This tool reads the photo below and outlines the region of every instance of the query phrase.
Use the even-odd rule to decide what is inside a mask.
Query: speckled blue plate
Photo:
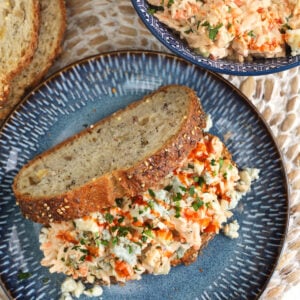
[[[240,75],[261,75],[280,72],[294,67],[300,65],[300,55],[294,56],[289,55],[282,58],[262,59],[256,59],[252,62],[247,62],[241,63],[226,59],[216,60],[209,59],[197,54],[188,46],[186,42],[179,38],[173,31],[169,29],[152,15],[148,13],[149,6],[146,0],[131,0],[132,3],[136,11],[145,25],[155,37],[171,51],[181,57],[197,65],[212,71],[225,74]]]
[[[163,85],[170,84],[184,84],[194,89],[201,98],[205,111],[211,115],[213,120],[212,132],[222,138],[227,135],[226,143],[239,167],[255,167],[261,169],[260,179],[254,184],[251,192],[244,198],[235,211],[235,215],[240,224],[240,237],[233,241],[221,235],[217,236],[204,250],[197,262],[187,267],[181,266],[173,268],[168,276],[157,276],[145,275],[142,280],[128,283],[124,286],[115,285],[104,289],[103,299],[256,299],[262,293],[274,269],[281,251],[286,232],[288,216],[288,196],[286,178],[281,156],[270,132],[263,120],[248,100],[231,85],[220,77],[172,55],[152,52],[130,52],[125,51],[104,54],[84,60],[66,68],[49,79],[32,92],[16,109],[7,120],[0,132],[0,267],[1,279],[9,294],[18,300],[59,299],[60,284],[65,276],[49,273],[47,269],[40,266],[42,255],[39,249],[38,237],[40,226],[24,219],[15,203],[11,187],[14,177],[21,166],[36,155],[89,125]]]

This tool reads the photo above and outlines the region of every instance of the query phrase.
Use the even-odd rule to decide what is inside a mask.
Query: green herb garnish
[[[117,206],[121,208],[123,206],[124,200],[123,198],[116,198],[115,201],[117,205]]]
[[[195,188],[196,187],[192,186],[189,188],[189,192],[190,196],[193,196],[195,193]]]
[[[152,189],[148,189],[149,194],[152,198],[156,198],[154,197],[156,196],[154,191]]]
[[[172,185],[168,185],[164,187],[164,191],[165,190],[169,192],[172,190],[173,186]]]
[[[114,216],[109,213],[106,213],[104,217],[105,219],[108,223],[112,223],[114,218]]]
[[[215,41],[217,35],[219,30],[223,25],[222,23],[221,23],[214,27],[211,26],[209,22],[205,21],[202,25],[202,26],[207,27],[208,31],[209,39],[212,39],[210,40]]]
[[[148,204],[151,209],[154,209],[154,201],[149,201]]]
[[[109,242],[110,241],[105,240],[101,240],[101,242],[100,243],[105,246],[108,246]]]
[[[223,158],[219,158],[219,165],[220,169],[221,169],[224,163],[224,159]]]
[[[168,0],[167,8],[168,7],[169,9],[172,5],[173,3],[174,5],[174,0]]]
[[[192,206],[195,211],[198,211],[199,208],[203,206],[204,202],[198,198],[195,202],[192,203]]]
[[[252,37],[253,39],[255,36],[255,35],[253,31],[254,30],[252,30],[248,32],[248,36]]]

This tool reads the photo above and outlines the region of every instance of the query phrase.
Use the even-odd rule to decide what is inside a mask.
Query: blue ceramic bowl
[[[24,300],[31,299],[59,299],[63,275],[50,274],[47,268],[41,267],[42,254],[39,248],[38,235],[41,226],[23,218],[15,201],[11,186],[15,175],[24,164],[38,154],[104,117],[164,85],[171,84],[187,85],[196,91],[201,100],[205,111],[211,115],[213,122],[212,133],[217,135],[222,139],[227,136],[226,144],[240,167],[255,167],[260,169],[260,179],[254,183],[251,192],[241,201],[234,214],[240,225],[240,235],[238,239],[231,240],[222,235],[216,236],[204,250],[195,263],[189,266],[179,266],[172,269],[170,274],[162,276],[144,275],[142,280],[129,282],[124,286],[114,285],[104,288],[103,299],[149,299],[153,300],[170,299],[256,299],[261,294],[270,278],[278,260],[286,233],[288,217],[288,195],[286,177],[280,154],[269,129],[253,106],[239,91],[218,75],[211,73],[172,55],[153,52],[126,51],[102,54],[79,62],[64,69],[47,80],[25,98],[7,120],[0,130],[0,271],[2,283],[11,297]]]
[[[300,55],[294,56],[289,56],[280,58],[262,59],[256,59],[252,62],[245,62],[241,63],[230,60],[223,59],[219,60],[214,60],[207,58],[195,53],[187,44],[184,40],[180,39],[175,33],[160,22],[152,15],[148,13],[149,6],[146,0],[131,0],[134,7],[140,18],[153,35],[166,47],[175,54],[199,66],[212,71],[225,74],[250,76],[248,75],[262,75],[279,72],[295,67],[300,65]]]

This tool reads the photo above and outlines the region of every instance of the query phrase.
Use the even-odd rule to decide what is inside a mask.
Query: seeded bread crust
[[[0,106],[6,101],[9,94],[10,88],[11,80],[25,68],[31,61],[37,46],[39,25],[39,0],[19,0],[12,3],[9,1],[4,1],[0,6],[0,15],[1,19],[0,26],[2,30],[1,32],[2,38],[0,44],[0,52],[1,56],[0,61]]]
[[[198,98],[194,91],[184,86],[171,85],[163,87],[151,94],[99,122],[92,127],[85,130],[37,157],[22,168],[15,178],[13,188],[16,198],[21,210],[25,217],[39,223],[46,224],[53,222],[69,220],[85,216],[94,211],[98,211],[103,208],[115,205],[115,199],[125,196],[134,196],[150,188],[158,187],[162,180],[187,157],[188,153],[194,148],[197,142],[203,135],[202,130],[206,124],[206,116],[203,111]],[[185,92],[189,100],[188,102],[187,115],[181,120],[181,125],[176,135],[168,137],[168,141],[161,145],[158,151],[149,154],[145,157],[128,168],[124,169],[117,169],[93,179],[82,185],[57,195],[48,195],[37,197],[33,197],[29,194],[24,193],[20,187],[19,187],[24,171],[34,169],[34,165],[38,160],[46,158],[56,151],[60,151],[67,145],[74,143],[81,138],[85,138],[92,132],[104,126],[112,118],[119,118],[145,101],[150,101],[153,96],[168,94],[172,90]]]
[[[27,90],[38,83],[44,76],[51,66],[54,59],[61,53],[61,42],[62,42],[66,26],[66,9],[64,0],[55,0],[51,1],[45,0],[40,0],[40,27],[38,39],[38,44],[31,63],[19,74],[12,80],[10,91],[8,89],[7,101],[1,106],[0,104],[0,124],[8,115],[12,111],[14,106],[19,102]]]

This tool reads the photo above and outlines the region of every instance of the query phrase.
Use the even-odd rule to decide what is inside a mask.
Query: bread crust
[[[56,57],[60,54],[61,50],[61,45],[64,35],[66,27],[66,9],[64,0],[56,0],[60,12],[60,16],[56,16],[60,21],[58,34],[55,38],[53,44],[48,46],[49,52],[47,56],[47,61],[43,60],[38,64],[40,69],[38,70],[33,70],[31,67],[31,63],[34,63],[35,59],[38,59],[37,53],[39,49],[39,44],[41,40],[40,34],[45,34],[45,30],[47,30],[42,27],[44,26],[50,25],[43,22],[44,14],[48,12],[43,9],[43,3],[48,1],[46,0],[40,0],[40,29],[38,39],[38,43],[37,48],[30,64],[25,68],[12,80],[11,84],[11,88],[7,85],[7,90],[5,95],[6,101],[2,103],[0,101],[0,124],[8,115],[12,110],[15,105],[19,102],[26,91],[35,85],[38,84],[48,71]]]
[[[58,195],[51,197],[47,196],[34,198],[29,195],[23,194],[17,189],[17,183],[22,173],[21,171],[15,178],[13,188],[17,201],[24,216],[38,223],[47,224],[51,222],[64,221],[82,217],[100,209],[115,205],[115,199],[125,196],[134,196],[148,189],[158,187],[166,176],[183,162],[192,149],[203,135],[202,129],[206,126],[206,116],[202,109],[201,105],[197,96],[192,90],[183,86],[179,87],[185,89],[191,99],[188,114],[182,121],[180,130],[176,136],[172,136],[158,151],[138,162],[134,165],[127,169],[113,171],[89,182],[79,187]],[[87,134],[95,127],[84,130],[37,157],[22,168],[28,168],[37,160],[50,154],[83,135]],[[169,86],[165,86],[140,100],[131,104],[126,108],[121,110],[97,123],[97,125],[106,122],[111,118],[116,118],[125,111],[131,109],[147,99],[157,92],[166,92]],[[170,87],[177,87],[179,86],[173,85]]]
[[[29,46],[24,54],[20,59],[15,69],[10,70],[10,71],[3,75],[3,80],[0,81],[3,86],[3,89],[0,89],[0,106],[2,106],[7,100],[10,90],[10,85],[12,80],[16,76],[27,66],[28,66],[32,59],[36,49],[38,42],[38,35],[40,23],[40,9],[39,0],[33,0],[33,15],[34,17],[33,22],[33,26],[30,38],[31,42]]]

